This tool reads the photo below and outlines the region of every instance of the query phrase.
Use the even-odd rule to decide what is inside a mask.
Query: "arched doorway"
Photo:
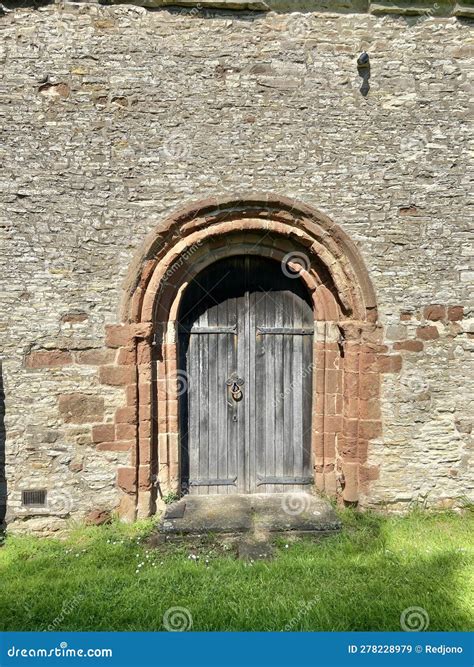
[[[178,371],[183,387],[179,402],[180,460],[180,491],[198,494],[265,493],[304,489],[313,484],[311,446],[313,351],[314,317],[311,297],[297,274],[273,259],[251,255],[235,255],[210,264],[188,284],[181,301],[178,316]]]
[[[137,255],[124,285],[121,324],[107,326],[106,345],[118,350],[114,364],[103,367],[100,378],[106,383],[125,386],[126,403],[116,411],[114,432],[106,447],[121,454],[117,482],[122,492],[120,513],[125,516],[149,516],[166,495],[180,493],[182,477],[190,474],[181,468],[181,459],[179,415],[183,381],[178,357],[182,303],[193,280],[210,265],[240,255],[262,257],[299,274],[290,292],[305,286],[312,312],[314,331],[312,355],[313,388],[311,400],[311,467],[316,489],[345,502],[358,502],[368,494],[369,485],[378,475],[378,463],[369,461],[369,447],[372,440],[380,438],[382,431],[380,408],[380,372],[389,372],[395,362],[383,340],[383,330],[379,323],[374,290],[359,250],[343,230],[325,215],[306,204],[276,195],[264,194],[201,201],[178,211],[160,224],[149,236]],[[241,477],[245,489],[255,488],[260,472]],[[264,334],[275,346],[279,339]],[[289,465],[280,475],[289,478]],[[254,406],[261,408],[257,391]],[[256,271],[264,279],[267,269]],[[103,424],[109,435],[111,424]],[[287,409],[291,402],[283,401]]]

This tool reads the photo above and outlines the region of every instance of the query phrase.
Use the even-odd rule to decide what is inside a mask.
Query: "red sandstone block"
[[[168,420],[167,415],[159,412],[157,420],[158,428],[158,429],[160,433],[165,432],[168,430]]]
[[[136,472],[135,468],[129,467],[119,467],[117,473],[117,483],[119,487],[127,493],[134,493],[136,490]]]
[[[140,439],[144,438],[152,436],[151,435],[151,422],[149,421],[140,421],[139,428],[139,437]]]
[[[168,401],[167,402],[167,412],[168,416],[172,416],[176,417],[178,414],[178,401],[176,400],[170,400]]]
[[[360,364],[359,368],[361,373],[374,372],[378,372],[378,357],[375,353],[371,352],[361,352],[360,357]]]
[[[140,461],[142,465],[149,464],[151,459],[151,438],[140,438],[139,443]]]
[[[377,343],[371,343],[369,344],[364,344],[360,346],[360,352],[370,354],[382,354],[388,352],[388,346]]]
[[[177,364],[177,360],[175,359],[168,359],[166,364],[166,368],[168,376],[172,376],[176,378],[178,369]]]
[[[151,322],[138,322],[140,323],[129,324],[132,333],[132,337],[137,339],[144,340],[148,338],[152,335],[153,331],[153,326]]]
[[[366,400],[360,400],[359,405],[359,414],[361,419],[374,420],[380,419],[381,414],[380,409],[380,402],[378,398]]]
[[[177,356],[177,348],[176,344],[163,344],[162,349],[163,347],[163,353],[165,357],[169,360],[176,360]]]
[[[336,370],[326,370],[324,380],[324,389],[326,393],[334,394],[342,392],[342,371]]]
[[[325,414],[328,415],[334,415],[338,414],[336,410],[336,396],[338,396],[338,394],[326,394],[325,397]]]
[[[353,436],[351,437],[344,435],[344,439],[339,437],[338,448],[338,452],[341,457],[343,461],[356,461],[357,459],[358,445],[359,441],[357,436]]]
[[[115,420],[117,424],[123,423],[132,424],[136,423],[136,409],[133,407],[123,407],[116,410],[115,416]]]
[[[132,325],[106,325],[106,334],[105,341],[107,346],[113,348],[117,348],[129,345],[133,342],[133,336]]]
[[[115,441],[111,442],[104,442],[97,444],[96,450],[100,451],[110,451],[119,452],[130,451],[133,445],[133,441]]]
[[[424,346],[422,341],[416,340],[403,340],[405,341],[395,342],[394,345],[394,350],[404,350],[414,352],[419,352],[423,350]]]
[[[104,417],[104,398],[100,396],[95,396],[77,392],[59,396],[58,403],[59,411],[65,423],[86,424],[97,422],[102,422]]]
[[[359,480],[362,485],[370,481],[378,480],[380,473],[379,466],[360,465],[359,470]]]
[[[152,378],[152,369],[151,364],[144,364],[146,365],[141,365],[137,366],[138,373],[139,377],[139,382],[142,383],[146,383],[151,382]]]
[[[359,419],[352,419],[344,418],[343,424],[344,426],[344,435],[346,439],[353,440],[357,440],[359,432]]]
[[[380,421],[376,420],[365,420],[361,419],[359,425],[359,434],[360,438],[370,440],[379,437],[382,433],[382,425]]]
[[[400,371],[402,367],[402,357],[399,355],[382,355],[378,357],[377,363],[378,369],[380,373],[396,373]]]
[[[434,326],[421,326],[417,328],[417,337],[422,340],[434,340],[439,338],[439,334],[438,329]]]
[[[312,444],[314,448],[314,452],[317,460],[319,456],[322,460],[324,449],[324,433],[320,432],[313,432],[312,439]]]
[[[151,488],[150,469],[149,465],[139,466],[139,471],[138,476],[139,486],[140,490],[148,490]]]
[[[138,402],[138,399],[137,388],[136,384],[132,384],[126,387],[126,398],[127,406],[132,407],[136,407]]]
[[[336,437],[335,433],[324,433],[324,459],[327,464],[330,461],[334,461],[335,457],[335,453]]]
[[[140,365],[145,364],[149,364],[151,361],[151,348],[148,342],[142,341],[137,345],[137,363]]]
[[[370,374],[362,375],[361,378],[359,388],[359,398],[366,400],[378,398],[380,394],[380,378],[379,374],[372,373]]]
[[[92,427],[92,441],[95,443],[109,442],[114,440],[115,436],[115,424],[100,424]]]
[[[76,363],[86,365],[96,366],[113,363],[115,357],[115,351],[110,349],[91,349],[87,350],[83,350],[75,352]]]
[[[359,371],[360,357],[359,353],[349,353],[345,355],[344,362],[344,370],[347,372],[358,373]]]
[[[423,318],[433,321],[440,321],[446,318],[446,307],[442,305],[436,304],[431,305],[427,306],[423,309]]]
[[[167,427],[170,433],[173,433],[178,431],[178,417],[176,416],[168,416],[167,425]]]
[[[117,362],[118,365],[131,365],[136,363],[136,358],[135,351],[133,347],[123,347],[118,351]]]
[[[151,418],[151,406],[149,405],[141,405],[139,408],[139,421],[146,420],[150,420]]]
[[[402,311],[400,315],[400,320],[403,321],[408,321],[412,319],[412,313],[409,311]]]
[[[344,372],[344,396],[347,398],[354,398],[358,397],[359,393],[359,386],[361,377],[358,372]]]
[[[347,396],[343,402],[344,404],[344,410],[343,410],[345,418],[358,418],[360,410],[359,404],[360,402],[358,396]]]
[[[161,465],[165,465],[169,463],[168,439],[168,435],[165,433],[163,433],[158,436],[158,459]]]
[[[130,384],[135,377],[135,368],[132,366],[115,366],[112,365],[108,366],[101,366],[99,373],[99,378],[101,383],[113,386],[118,386]]]
[[[336,433],[342,431],[343,421],[342,416],[325,416],[324,421],[324,425],[325,433]]]
[[[151,405],[151,383],[148,382],[144,383],[140,383],[138,386],[138,390],[140,406],[147,405]]]
[[[448,309],[448,319],[451,321],[458,321],[463,319],[464,314],[464,310],[463,306],[450,306]]]
[[[343,463],[344,484],[343,497],[344,501],[349,502],[358,502],[358,463]]]
[[[134,424],[124,423],[118,423],[116,426],[116,440],[133,440],[136,435],[136,427]]]
[[[69,351],[56,349],[57,350],[45,350],[31,351],[27,356],[25,360],[25,366],[32,369],[49,368],[60,367],[72,364],[73,360],[72,354]]]
[[[359,437],[357,455],[357,460],[360,462],[365,462],[367,461],[369,441],[370,440]]]
[[[320,350],[315,350],[314,353],[314,357],[313,357],[316,369],[322,370],[324,369],[326,365],[325,352]]]
[[[162,401],[167,399],[167,381],[165,380],[157,380],[156,384],[157,386],[157,396],[159,401]]]

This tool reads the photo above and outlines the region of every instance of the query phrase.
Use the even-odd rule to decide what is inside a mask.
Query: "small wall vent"
[[[26,490],[22,492],[22,505],[26,507],[45,507],[47,494],[46,490]]]

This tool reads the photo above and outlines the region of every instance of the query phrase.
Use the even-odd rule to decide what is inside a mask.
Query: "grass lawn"
[[[294,630],[348,631],[400,630],[400,614],[408,607],[422,607],[429,616],[429,631],[473,630],[474,622],[473,515],[413,513],[405,517],[387,517],[343,511],[344,528],[340,535],[318,541],[310,538],[278,541],[274,560],[249,563],[236,559],[233,549],[215,537],[196,543],[166,544],[154,549],[147,547],[146,540],[153,528],[150,521],[129,526],[116,523],[104,527],[75,529],[66,540],[9,536],[0,551],[0,630],[123,631],[155,631],[164,629],[163,616],[170,607],[182,607],[190,611],[194,630]]]

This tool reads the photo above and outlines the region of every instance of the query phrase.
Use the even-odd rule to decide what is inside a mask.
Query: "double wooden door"
[[[183,297],[179,320],[179,364],[185,390],[180,397],[181,481],[184,492],[201,494],[264,493],[303,489],[312,483],[311,445],[313,312],[306,289],[298,277],[288,277],[276,261],[253,256],[235,256],[212,264],[190,283]]]

